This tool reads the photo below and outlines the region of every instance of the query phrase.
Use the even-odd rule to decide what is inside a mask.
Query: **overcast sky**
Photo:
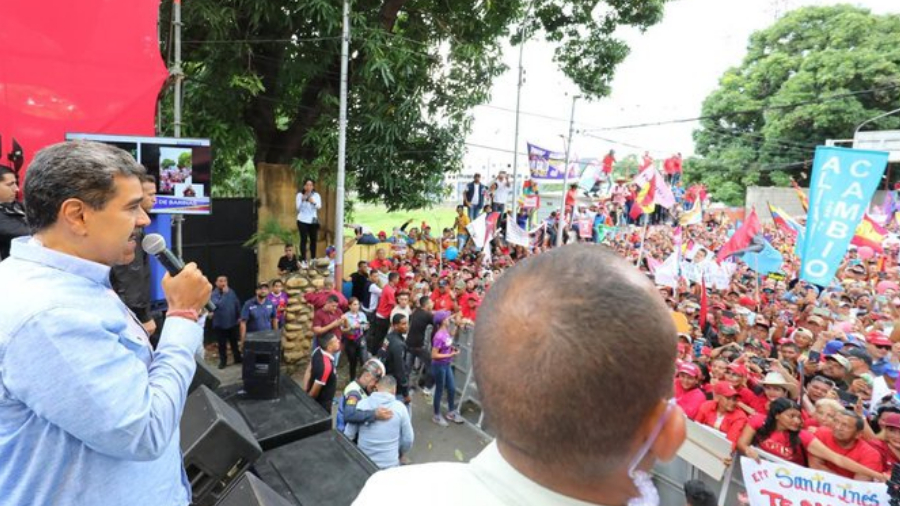
[[[629,153],[649,150],[654,157],[661,158],[680,151],[686,156],[693,152],[692,132],[698,125],[694,122],[621,130],[596,130],[603,128],[700,116],[703,99],[717,87],[719,78],[728,68],[741,64],[751,32],[771,26],[778,14],[807,5],[830,5],[848,3],[868,8],[877,13],[900,12],[900,0],[862,0],[843,2],[828,0],[674,0],[668,3],[663,21],[643,33],[631,31],[624,34],[632,53],[617,69],[610,96],[591,103],[578,100],[575,111],[575,133],[572,151],[580,157],[596,157],[614,148],[619,159]],[[552,45],[536,38],[525,45],[524,62],[526,80],[522,93],[518,152],[524,153],[526,141],[550,149],[564,150],[563,134],[567,136],[574,84],[560,72],[552,61]],[[518,48],[508,48],[503,57],[510,70],[495,81],[491,103],[476,108],[473,131],[467,139],[468,147],[464,165],[486,172],[495,173],[511,164],[514,139]],[[525,155],[520,155],[520,171]],[[589,135],[602,137],[609,140],[599,140]]]

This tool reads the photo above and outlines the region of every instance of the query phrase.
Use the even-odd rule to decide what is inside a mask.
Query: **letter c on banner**
[[[858,172],[857,170],[859,166],[864,166],[867,168],[871,168],[871,163],[867,160],[858,160],[851,165],[850,170],[851,175],[857,178],[866,178],[869,176],[869,172]]]
[[[815,277],[822,277],[827,273],[828,269],[828,264],[822,260],[809,260],[804,267],[804,271],[809,275]]]

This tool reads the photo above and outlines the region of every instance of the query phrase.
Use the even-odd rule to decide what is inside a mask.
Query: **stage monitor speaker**
[[[248,333],[245,338],[244,347],[242,374],[244,389],[250,398],[261,399],[273,399],[279,396],[279,387],[281,351],[281,333],[278,329]]]
[[[274,399],[253,399],[242,389],[240,384],[223,387],[217,393],[231,406],[241,414],[261,447],[265,451],[329,430],[332,426],[331,416],[314,400],[289,376],[282,374],[280,381],[281,386],[278,397]]]
[[[238,476],[257,460],[262,453],[261,449],[241,415],[208,388],[202,385],[188,397],[180,424],[181,434],[181,446],[185,469],[192,488],[193,504],[199,506],[212,505]]]
[[[205,385],[211,390],[215,390],[220,386],[221,382],[212,369],[204,360],[197,359],[196,362],[196,370],[189,388],[189,393],[193,393],[200,385]]]
[[[258,478],[248,472],[241,475],[241,477],[227,490],[219,501],[215,503],[215,506],[292,506],[292,503],[280,495]]]
[[[254,466],[257,475],[278,493],[291,501],[294,506],[350,506],[356,498],[371,475],[379,470],[374,463],[343,435],[335,430],[329,430],[264,453]],[[387,497],[385,503],[391,503]]]

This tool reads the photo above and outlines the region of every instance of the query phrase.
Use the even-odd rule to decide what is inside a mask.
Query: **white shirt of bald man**
[[[417,504],[424,503],[430,506],[541,506],[545,505],[562,506],[592,506],[596,505],[561,495],[534,482],[514,469],[500,454],[496,442],[492,442],[476,457],[468,463],[434,463],[400,467],[378,472],[369,479],[352,506],[383,506],[387,504]]]

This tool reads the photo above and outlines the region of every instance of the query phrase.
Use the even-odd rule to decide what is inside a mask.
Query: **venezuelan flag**
[[[796,182],[792,180],[791,182],[792,186],[796,192],[800,201],[804,211],[808,213],[809,207],[809,203],[808,196],[804,193]]]
[[[785,233],[790,235],[796,239],[803,230],[802,226],[792,218],[784,211],[779,208],[767,203],[771,215],[777,227]]]
[[[850,243],[859,246],[867,246],[878,252],[883,252],[882,244],[887,234],[887,230],[876,222],[867,213],[857,228],[855,235]]]

